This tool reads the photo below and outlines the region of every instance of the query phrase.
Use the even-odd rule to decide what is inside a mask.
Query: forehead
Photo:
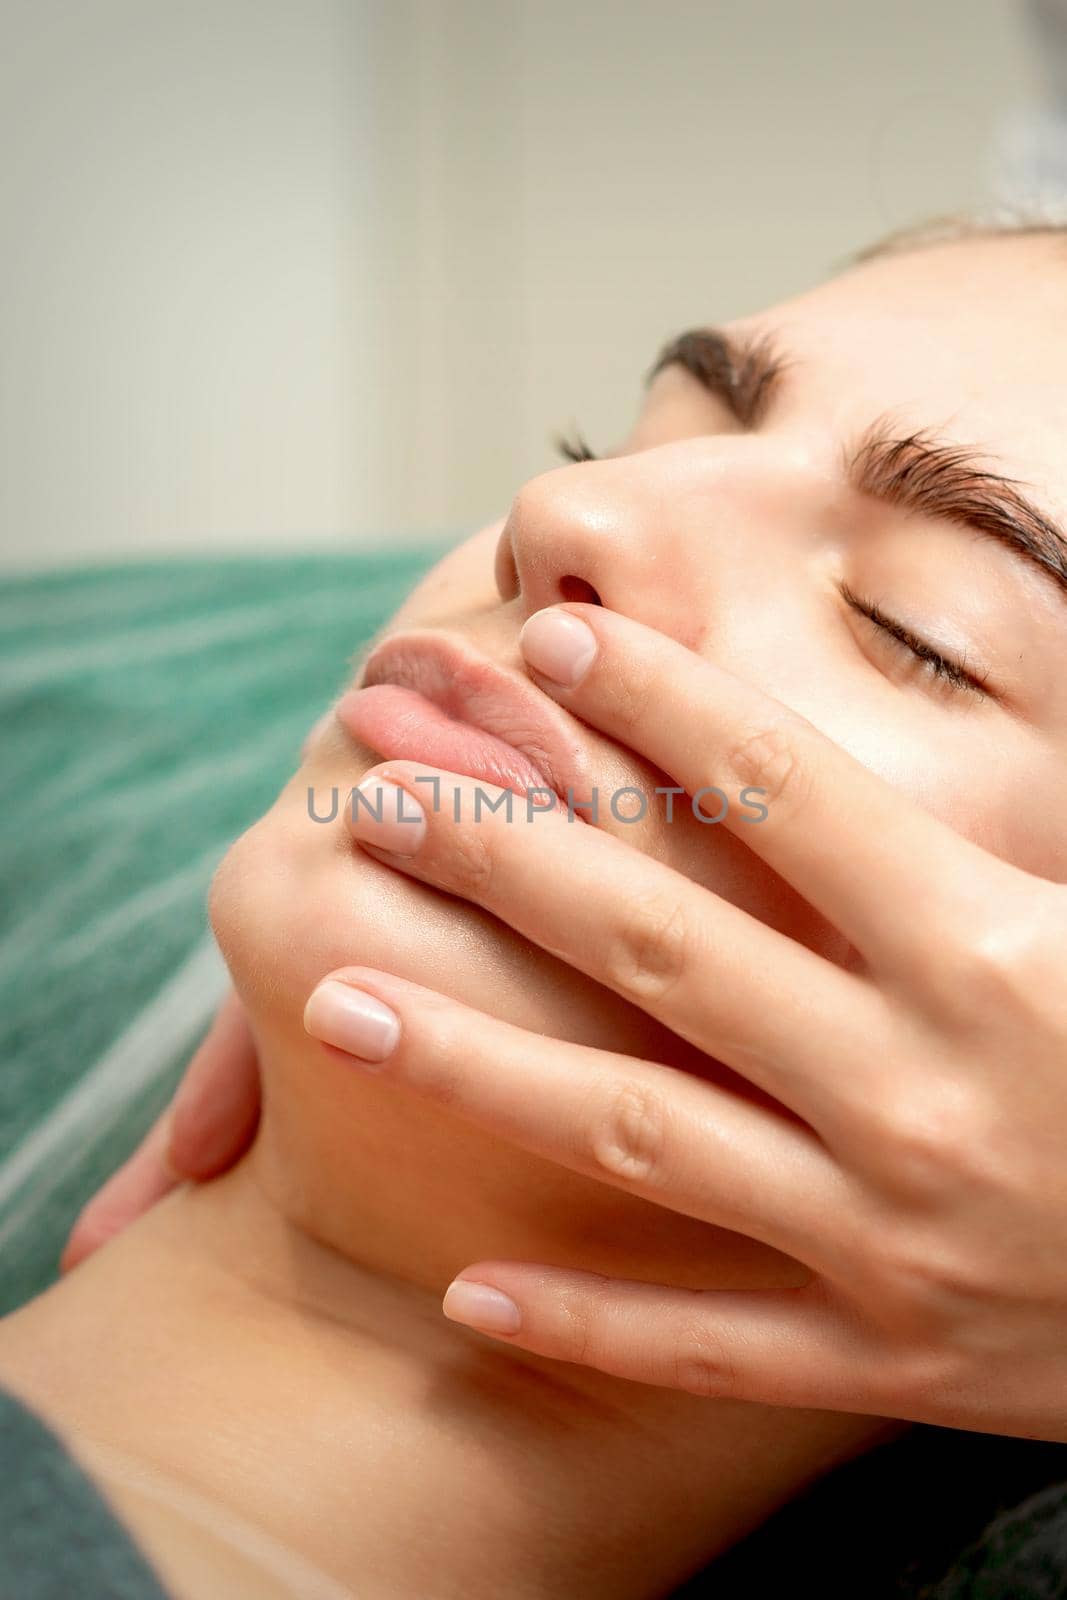
[[[1042,488],[1061,505],[1067,501],[1067,454],[1062,450],[1067,418],[1067,236],[964,240],[869,261],[761,314],[731,324],[734,330],[771,332],[792,364],[785,375],[774,425],[829,428],[841,438],[887,411],[907,427],[932,427],[949,438],[999,455],[1005,469]]]

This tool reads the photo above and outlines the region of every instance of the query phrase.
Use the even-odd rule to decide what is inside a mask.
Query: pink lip
[[[367,660],[359,686],[345,695],[335,708],[339,722],[351,735],[388,759],[408,759],[462,774],[523,795],[533,788],[553,791],[564,804],[588,799],[585,755],[565,713],[531,685],[449,637],[426,630],[395,635],[383,642]]]

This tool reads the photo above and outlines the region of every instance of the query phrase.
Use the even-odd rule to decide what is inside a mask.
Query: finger
[[[964,838],[869,769],[787,706],[666,636],[601,606],[565,605],[535,613],[523,627],[522,649],[537,682],[555,699],[670,774],[692,796],[710,785],[763,806],[767,815],[759,822],[746,821],[746,804],[730,805],[722,821],[823,915],[866,957],[870,965],[922,973],[938,950],[988,904],[999,877],[1006,888],[1018,883],[1019,871]],[[918,927],[914,908],[921,903],[924,915]]]
[[[466,1267],[443,1296],[444,1315],[537,1354],[588,1366],[621,1377],[710,1398],[869,1413],[878,1411],[877,1371],[858,1325],[842,1314],[817,1282],[794,1289],[727,1292],[681,1289],[526,1263],[488,1261]]]
[[[255,1047],[244,1011],[233,990],[220,1006],[210,1029],[191,1060],[174,1099],[167,1154],[172,1167],[183,1176],[203,1181],[231,1167],[252,1141],[258,1123],[260,1104],[260,1081]]]
[[[75,1221],[60,1257],[60,1271],[71,1270],[166,1195],[182,1180],[168,1165],[166,1158],[171,1109],[168,1105],[133,1153],[85,1205]]]
[[[130,1157],[89,1200],[77,1217],[60,1258],[60,1270],[69,1271],[154,1205],[184,1179],[206,1179],[230,1167],[248,1145],[254,1133],[259,1113],[259,1076],[254,1047],[242,1007],[232,990],[220,1006],[209,1030],[193,1056],[176,1094]]]
[[[345,818],[352,834],[377,857],[421,879],[482,906],[522,934],[607,987],[792,1108],[828,1137],[839,1114],[865,1094],[860,1064],[871,1060],[871,1043],[884,1029],[884,1000],[865,978],[835,965],[671,868],[556,810],[528,815],[520,799],[473,779],[397,761],[374,768],[363,779]],[[487,795],[500,809],[479,806]]]
[[[860,1209],[845,1175],[810,1129],[701,1078],[663,1065],[529,1032],[396,976],[349,966],[331,973],[314,991],[305,1010],[305,1027],[312,1036],[502,1138],[555,1163],[686,1215],[752,1236],[810,1265],[846,1274],[866,1243],[857,1233]]]

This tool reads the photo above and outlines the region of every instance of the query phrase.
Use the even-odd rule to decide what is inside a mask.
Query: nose
[[[638,572],[648,564],[649,461],[644,459],[635,471],[636,457],[614,457],[581,462],[551,470],[528,481],[514,498],[497,544],[495,568],[497,586],[504,601],[518,600],[523,616],[562,600],[577,600],[629,610],[638,584]]]
[[[503,601],[520,600],[524,616],[561,600],[578,600],[596,604],[604,603],[591,573],[604,576],[611,541],[618,536],[619,507],[611,502],[611,488],[599,474],[593,483],[581,469],[592,463],[581,463],[575,468],[560,468],[531,479],[515,496],[498,540],[495,558],[495,580]]]
[[[611,607],[697,648],[720,615],[747,589],[757,598],[766,591],[770,562],[782,566],[787,547],[802,550],[801,528],[822,523],[812,509],[826,510],[827,478],[810,449],[795,441],[766,435],[734,434],[682,439],[629,454],[562,466],[531,479],[514,498],[496,546],[496,582],[503,601],[515,602],[523,620],[537,610],[564,600],[580,600]]]

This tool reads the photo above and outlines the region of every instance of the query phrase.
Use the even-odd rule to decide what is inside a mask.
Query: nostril
[[[561,598],[566,601],[582,602],[597,605],[603,605],[601,599],[595,588],[585,580],[573,575],[566,575],[560,579],[559,586]]]
[[[516,561],[510,539],[505,528],[497,542],[494,561],[494,575],[497,588],[502,600],[506,602],[516,599],[521,594],[521,585]]]

